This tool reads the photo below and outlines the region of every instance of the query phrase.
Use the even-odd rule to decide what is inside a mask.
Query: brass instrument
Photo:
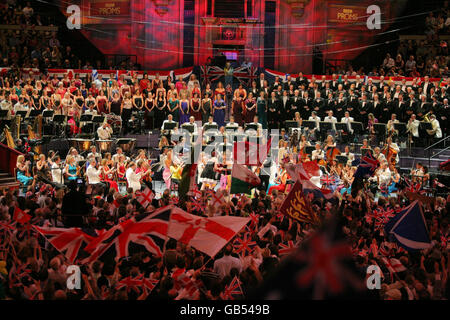
[[[431,122],[430,118],[429,120],[429,116],[431,112],[430,110],[429,112],[425,114],[423,118],[424,120],[422,121],[427,122]]]

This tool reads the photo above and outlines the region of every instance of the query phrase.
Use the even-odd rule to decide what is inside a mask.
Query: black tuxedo
[[[280,123],[280,116],[281,112],[280,101],[277,99],[272,100],[272,98],[269,98],[267,107],[268,113],[267,111],[268,125],[269,129],[277,129]]]
[[[417,117],[419,120],[423,120],[423,118],[427,112],[429,112],[432,107],[430,106],[432,106],[430,103],[426,102],[422,103],[424,102],[421,101],[416,104],[416,109],[413,111],[416,112]]]
[[[339,98],[336,98],[335,101],[334,105],[334,109],[332,109],[337,119],[341,119],[344,115],[346,110],[347,110],[347,101],[345,97],[343,99],[339,101]]]
[[[294,96],[290,98],[290,105],[289,103],[290,108],[288,112],[289,116],[290,119],[294,119],[295,115],[295,112],[299,112],[302,104],[302,99],[298,95],[297,98],[294,94]]]
[[[307,99],[303,99],[301,100],[300,109],[300,113],[302,118],[305,119],[309,118],[310,114],[311,116],[312,106],[312,99],[308,97]]]
[[[312,110],[317,112],[317,115],[322,118],[323,118],[325,114],[324,109],[325,104],[324,99],[320,98],[315,98],[312,102]]]
[[[368,114],[372,112],[373,107],[370,101],[368,100],[364,100],[366,101],[361,100],[358,105],[357,117],[358,121],[364,123],[366,126],[368,119]]]
[[[384,106],[384,102],[380,100],[376,101],[373,101],[372,104],[373,111],[374,117],[380,121],[381,116],[383,112]]]

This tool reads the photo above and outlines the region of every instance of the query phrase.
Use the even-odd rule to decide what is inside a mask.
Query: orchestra
[[[123,192],[129,188],[135,191],[148,187],[153,189],[156,181],[162,181],[171,192],[181,180],[184,163],[181,153],[188,152],[195,142],[200,142],[203,148],[198,163],[197,180],[200,188],[229,187],[233,158],[224,150],[231,150],[236,141],[248,141],[252,138],[262,138],[264,129],[279,129],[277,154],[264,166],[253,166],[252,170],[258,174],[266,187],[272,182],[284,186],[281,164],[314,161],[326,172],[340,175],[342,183],[350,184],[354,168],[352,164],[359,157],[370,153],[383,164],[377,179],[385,183],[389,172],[393,175],[399,162],[401,138],[404,133],[412,146],[425,146],[441,139],[446,128],[441,129],[440,122],[445,121],[447,114],[437,109],[438,97],[418,94],[404,83],[400,86],[385,83],[373,84],[369,78],[369,83],[341,81],[334,75],[334,80],[317,83],[304,78],[300,82],[291,80],[283,82],[279,77],[271,86],[263,76],[248,90],[241,85],[229,96],[220,84],[213,91],[209,85],[203,91],[196,82],[189,86],[172,84],[166,90],[162,80],[148,80],[147,87],[137,87],[122,80],[100,81],[88,90],[85,98],[77,88],[67,89],[62,82],[55,83],[57,90],[45,90],[42,97],[25,101],[23,95],[0,101],[0,109],[8,110],[7,119],[14,122],[18,113],[25,112],[27,119],[33,108],[28,102],[35,102],[42,111],[64,116],[60,125],[57,119],[44,118],[44,125],[61,126],[62,131],[52,130],[51,137],[60,132],[70,143],[69,152],[58,154],[37,152],[30,156],[21,139],[17,139],[16,149],[27,154],[25,159],[17,162],[17,177],[24,187],[38,179],[62,187],[73,181]],[[157,129],[158,143],[156,147],[135,149],[135,141],[119,143],[133,128]],[[201,128],[204,139],[194,140]],[[442,90],[442,102],[448,105],[448,99]],[[405,127],[404,132],[399,129],[402,123]],[[287,121],[292,122],[293,126],[287,127]],[[143,125],[136,121],[142,118]]]

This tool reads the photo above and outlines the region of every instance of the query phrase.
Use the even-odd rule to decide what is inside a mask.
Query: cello
[[[326,153],[326,157],[327,161],[329,164],[334,160],[336,156],[341,154],[340,150],[336,147],[334,146],[330,146],[332,147],[328,147]]]
[[[383,148],[381,152],[386,158],[390,170],[392,171],[396,164],[397,151],[389,145],[391,145],[391,135],[389,135],[389,136],[386,140],[385,146]]]

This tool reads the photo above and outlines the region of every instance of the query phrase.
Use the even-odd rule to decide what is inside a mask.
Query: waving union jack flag
[[[326,175],[321,176],[320,179],[321,184],[328,186],[336,184],[336,179],[334,175],[324,174]]]
[[[235,276],[232,280],[228,286],[226,286],[223,295],[224,300],[233,300],[238,296],[242,297],[243,295],[243,291],[241,287],[241,283],[237,276]]]
[[[236,238],[234,242],[234,247],[236,250],[236,252],[242,256],[246,256],[251,254],[256,246],[256,242],[252,240],[249,234],[250,233],[245,233],[242,238]]]
[[[119,290],[123,288],[126,288],[126,291],[129,292],[132,290],[139,294],[139,289],[137,289],[141,286],[142,282],[142,280],[138,278],[140,277],[133,278],[129,276],[121,280],[116,283],[116,289]]]
[[[290,240],[286,243],[288,244],[280,243],[279,246],[279,255],[282,256],[288,255],[295,251],[297,247],[292,240]]]

